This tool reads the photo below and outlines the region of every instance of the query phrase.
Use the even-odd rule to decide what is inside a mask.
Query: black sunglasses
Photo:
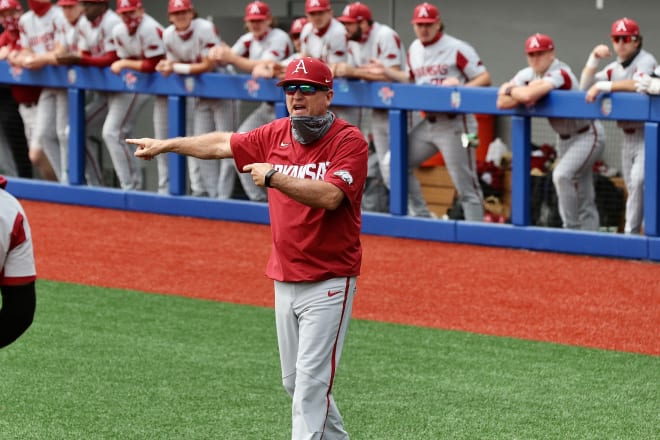
[[[283,86],[284,92],[288,95],[294,95],[298,89],[304,95],[314,95],[318,91],[328,91],[330,87],[322,86],[318,86],[307,84],[292,84]]]

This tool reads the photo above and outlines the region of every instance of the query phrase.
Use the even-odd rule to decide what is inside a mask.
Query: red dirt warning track
[[[359,281],[353,316],[357,318],[624,351],[660,355],[660,264],[654,263],[390,238],[365,235],[363,271]],[[33,231],[38,274],[42,279],[179,295],[230,302],[273,307],[272,284],[263,274],[270,247],[269,226],[139,213],[29,201],[23,201]]]

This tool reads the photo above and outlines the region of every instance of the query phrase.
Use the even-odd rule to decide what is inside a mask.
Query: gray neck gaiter
[[[292,126],[292,130],[295,140],[302,144],[309,144],[314,142],[319,139],[328,132],[335,118],[334,114],[332,112],[328,112],[323,116],[291,116],[290,118]]]

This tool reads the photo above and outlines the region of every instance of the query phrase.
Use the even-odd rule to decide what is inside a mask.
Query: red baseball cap
[[[141,0],[117,0],[117,5],[116,12],[121,13],[130,12],[136,10],[142,6]]]
[[[422,3],[415,7],[413,13],[413,17],[411,22],[414,24],[425,23],[435,23],[440,21],[440,16],[438,8],[431,4],[427,3]]]
[[[612,25],[611,32],[611,36],[636,36],[640,35],[639,26],[634,20],[625,17],[615,21]]]
[[[344,9],[341,16],[338,17],[338,20],[344,23],[358,23],[364,20],[372,20],[372,15],[369,7],[364,4],[359,2],[355,2],[347,5]]]
[[[0,11],[13,10],[22,11],[23,9],[20,3],[16,0],[0,0]]]
[[[289,32],[290,35],[296,35],[300,34],[304,26],[308,21],[306,17],[302,17],[295,19],[291,24]]]
[[[305,5],[305,13],[309,13],[321,11],[327,11],[331,10],[331,6],[329,0],[306,0]]]
[[[267,19],[271,17],[271,11],[269,6],[265,3],[261,1],[256,1],[249,3],[246,7],[244,21],[256,21],[263,20]]]
[[[168,14],[185,11],[192,10],[193,6],[191,0],[169,0],[168,5]]]
[[[330,68],[322,61],[316,58],[306,57],[291,60],[287,67],[284,79],[278,82],[276,86],[283,86],[292,83],[300,83],[317,85],[332,88],[333,82],[333,77]]]
[[[549,36],[544,34],[537,33],[532,35],[526,40],[525,47],[525,51],[527,54],[532,53],[554,50],[554,45],[553,41]]]
[[[74,6],[78,4],[78,0],[58,0],[57,5],[62,6]]]

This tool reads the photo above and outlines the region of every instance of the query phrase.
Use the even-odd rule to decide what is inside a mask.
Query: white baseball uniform
[[[146,102],[150,99],[150,95],[130,93],[111,93],[108,98],[108,114],[103,126],[103,138],[109,152],[122,189],[142,189],[142,173],[140,160],[134,156],[132,147],[125,142],[126,138],[130,137],[138,114]],[[130,35],[126,26],[123,22],[113,27],[113,36],[119,58],[143,60],[165,55],[165,48],[162,38],[163,29],[159,23],[148,14],[144,14],[135,34]]]
[[[62,150],[66,150],[67,137],[59,138],[57,128],[54,120],[57,101],[60,90],[51,88],[43,88],[37,105],[34,123],[34,143],[43,149],[58,179],[62,182],[67,181],[66,164],[62,159]],[[19,20],[20,46],[36,54],[45,54],[54,50],[59,26],[66,20],[60,7],[53,4],[46,13],[40,16],[31,10],[24,13]]]
[[[448,172],[455,186],[466,220],[475,221],[483,221],[483,197],[476,169],[476,160],[474,148],[463,148],[460,136],[465,133],[475,133],[477,128],[476,120],[473,114],[449,113],[429,113],[426,118],[416,125],[409,134],[409,214],[430,218],[431,214],[422,195],[420,183],[412,171],[438,151],[442,153]],[[487,71],[476,51],[471,45],[448,34],[442,34],[435,42],[425,45],[418,39],[410,45],[408,53],[408,67],[411,78],[416,84],[442,86],[443,81],[448,78],[457,78],[462,84]]]
[[[86,156],[85,175],[88,184],[99,184],[103,182],[101,166],[99,161],[101,144],[100,134],[108,111],[108,100],[109,92],[96,91],[90,92],[92,96],[85,108],[86,118]],[[83,15],[79,20],[79,34],[78,49],[79,53],[87,54],[91,57],[103,57],[109,53],[116,52],[116,46],[111,30],[118,24],[123,23],[120,17],[112,10],[108,9],[93,24]],[[89,181],[91,176],[93,180]]]
[[[405,55],[399,35],[390,27],[373,21],[371,29],[365,42],[349,41],[348,45],[349,57],[353,60],[352,64],[359,66],[366,65],[373,59],[379,60],[384,65],[388,67],[398,66],[401,70],[405,70]],[[371,129],[380,172],[385,183],[389,188],[390,180],[390,173],[388,156],[389,152],[389,111],[382,109],[371,109]]]
[[[258,39],[250,32],[243,34],[232,47],[232,51],[242,57],[254,60],[274,61],[279,62],[291,55],[294,49],[289,35],[284,31],[278,28],[271,28],[263,38]],[[274,103],[268,102],[263,102],[239,125],[238,132],[247,132],[274,120],[275,116]],[[241,184],[247,196],[254,201],[267,201],[266,191],[254,184],[250,173],[244,173],[237,169]],[[224,185],[233,186],[233,182],[225,181]]]
[[[553,180],[557,194],[559,209],[564,228],[597,231],[600,227],[593,180],[593,164],[600,156],[604,148],[605,140],[604,130],[600,122],[582,119],[560,118],[549,118],[548,122],[559,137],[557,144],[558,162],[552,172]],[[543,76],[538,76],[530,66],[519,71],[510,82],[515,85],[523,86],[534,80],[541,79],[548,81],[558,90],[579,90],[579,83],[569,66],[559,60],[555,59]]]
[[[644,130],[644,122],[636,121],[617,121],[617,126],[623,130],[623,141],[621,153],[621,163],[623,179],[626,185],[627,193],[625,223],[624,233],[641,233],[643,221],[644,164],[645,153]],[[655,57],[642,48],[632,59],[623,62],[613,61],[597,72],[590,83],[585,86],[590,87],[595,81],[614,81],[630,79],[638,80],[644,74],[652,74],[657,64]]]
[[[0,177],[0,286],[8,286],[28,284],[36,279],[36,272],[31,232],[27,218],[23,209],[18,200],[4,189],[4,179]]]
[[[163,33],[163,40],[166,50],[166,57],[169,61],[189,64],[199,62],[208,55],[209,50],[220,41],[214,26],[210,21],[200,18],[196,18],[191,21],[190,28],[179,33],[173,25],[168,26]],[[188,157],[187,162],[191,191],[194,196],[208,195],[214,198],[217,194],[215,189],[216,185],[206,185],[201,169],[204,161],[196,158]],[[167,96],[157,96],[154,108],[154,123],[155,137],[163,139],[168,137]],[[186,133],[191,134],[201,134],[196,132],[193,124],[200,118],[200,113],[204,114],[205,109],[200,111],[200,98],[191,97],[186,100]],[[159,163],[159,192],[167,193],[168,178],[166,160]],[[232,113],[227,113],[224,118],[233,119]]]
[[[308,56],[322,60],[327,64],[333,64],[341,62],[351,63],[348,54],[348,45],[347,32],[345,26],[334,17],[326,29],[320,31],[314,28],[311,22],[306,23],[302,30],[300,35],[301,47],[301,51],[304,56]],[[339,117],[358,127],[361,125],[361,108],[355,107],[331,106],[331,110]]]

